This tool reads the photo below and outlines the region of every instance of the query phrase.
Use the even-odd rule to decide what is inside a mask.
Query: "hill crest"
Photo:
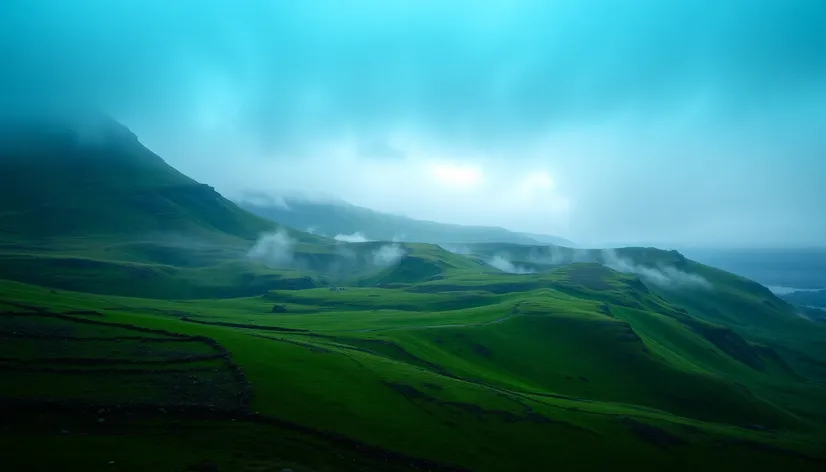
[[[110,117],[99,113],[83,112],[3,117],[0,121],[0,234],[5,239],[56,238],[101,235],[118,235],[132,239],[158,233],[176,233],[218,239],[235,238],[252,239],[279,226],[243,210],[207,185],[196,182],[170,166],[159,156],[142,145],[134,133]],[[292,232],[295,238],[310,241],[321,239],[299,232]]]
[[[239,206],[259,216],[299,229],[350,242],[374,240],[439,244],[506,243],[533,245],[550,244],[574,247],[574,243],[562,238],[546,235],[531,235],[493,226],[469,226],[423,220],[382,212],[351,204],[336,197],[311,194],[296,196],[273,196],[258,192],[249,192],[235,200]]]

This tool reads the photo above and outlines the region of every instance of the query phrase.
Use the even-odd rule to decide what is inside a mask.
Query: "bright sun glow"
[[[431,175],[437,180],[441,182],[452,186],[467,187],[475,186],[482,179],[482,173],[479,168],[471,166],[464,166],[453,164],[440,163],[434,164],[430,168]]]

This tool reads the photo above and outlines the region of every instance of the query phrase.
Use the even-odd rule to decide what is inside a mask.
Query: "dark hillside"
[[[47,116],[0,120],[0,235],[4,238],[47,238],[95,235],[127,235],[131,237],[157,233],[184,233],[190,235],[252,239],[260,233],[275,228],[274,224],[244,211],[215,191],[212,187],[199,183],[180,173],[140,143],[135,135],[111,118],[94,113],[81,116]],[[318,238],[296,232],[297,236],[310,241]]]

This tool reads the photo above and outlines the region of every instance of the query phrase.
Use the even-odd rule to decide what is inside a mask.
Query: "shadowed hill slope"
[[[306,275],[274,270],[247,258],[247,253],[261,234],[281,231],[288,250],[298,244],[330,243],[330,240],[285,227],[246,212],[207,185],[201,184],[175,170],[143,145],[128,129],[105,115],[83,111],[79,113],[55,113],[0,119],[0,277],[53,287],[100,293],[167,298],[190,298],[253,295],[277,288],[303,288],[314,286]]]
[[[666,251],[653,248],[621,248],[613,250],[585,250],[565,248],[497,244],[493,245],[468,245],[464,250],[489,261],[494,255],[505,258],[514,266],[529,268],[533,273],[520,276],[502,274],[501,282],[493,284],[490,277],[477,278],[499,293],[545,287],[561,291],[574,297],[604,302],[613,313],[623,313],[638,330],[680,323],[679,332],[668,332],[668,338],[657,340],[679,350],[688,349],[698,354],[696,340],[685,339],[699,336],[703,343],[710,343],[730,357],[758,371],[774,372],[781,377],[800,375],[808,376],[819,383],[826,380],[826,346],[817,327],[797,314],[797,309],[776,296],[767,288],[754,281],[692,261],[676,251]],[[630,278],[624,291],[617,292],[616,286],[605,283],[606,274],[616,270]],[[439,283],[451,284],[439,281],[421,285],[416,289],[437,292]],[[657,330],[656,338],[663,336],[665,331]],[[513,281],[510,287],[505,282],[508,276]],[[652,313],[669,318],[665,321]]]
[[[83,113],[71,115],[48,115],[0,120],[0,238],[55,238],[96,235],[108,235],[131,238],[160,233],[182,233],[195,237],[252,239],[262,232],[275,229],[274,224],[242,210],[208,186],[192,180],[168,165],[158,156],[143,146],[130,131],[110,118],[96,113]],[[296,230],[293,236],[310,242],[320,239]]]

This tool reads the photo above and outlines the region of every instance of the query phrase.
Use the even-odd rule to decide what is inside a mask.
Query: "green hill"
[[[85,112],[69,115],[41,115],[0,120],[0,276],[32,283],[89,292],[168,298],[232,296],[259,294],[269,289],[290,286],[307,286],[306,276],[265,267],[247,258],[247,253],[260,235],[282,230],[291,244],[329,242],[323,238],[283,227],[246,212],[208,186],[194,181],[165,163],[163,159],[144,147],[130,131],[107,116]]]
[[[257,215],[298,229],[315,231],[328,237],[342,236],[354,239],[415,242],[438,244],[474,243],[490,242],[528,244],[553,244],[574,247],[574,243],[559,237],[544,235],[529,235],[496,227],[467,226],[419,220],[372,210],[336,200],[303,199],[295,197],[274,199],[268,196],[255,193],[238,200],[238,204],[243,208]]]
[[[119,125],[106,121],[67,126],[65,121],[8,124],[3,133],[0,259],[0,405],[5,465],[15,470],[292,470],[296,471],[463,470],[484,471],[585,470],[824,470],[826,457],[826,325],[808,321],[759,283],[689,260],[678,252],[646,248],[587,250],[537,244],[478,243],[461,246],[382,241],[346,243],[280,227],[248,213],[166,165]]]
[[[194,181],[166,164],[161,158],[144,147],[130,131],[110,118],[93,112],[69,116],[41,116],[0,122],[0,237],[35,239],[101,235],[133,239],[161,233],[180,233],[190,237],[254,239],[259,233],[273,230],[276,225],[242,210],[208,186]],[[304,233],[294,232],[295,237],[310,241],[318,239]]]
[[[2,302],[10,310],[0,316],[0,334],[6,335],[0,366],[17,387],[0,389],[4,403],[15,406],[2,440],[13,447],[12,464],[21,464],[42,444],[54,444],[64,461],[93,468],[110,460],[136,471],[144,465],[136,444],[167,452],[169,464],[192,467],[205,461],[220,469],[289,466],[295,470],[391,470],[413,466],[427,470],[535,470],[538,463],[561,468],[574,463],[581,470],[602,470],[607,467],[692,470],[712,459],[714,471],[734,467],[818,470],[823,466],[824,387],[815,376],[799,377],[784,371],[781,362],[759,370],[706,337],[689,322],[679,321],[679,310],[637,284],[637,278],[584,265],[541,276],[493,274],[472,284],[469,273],[431,282],[465,287],[463,291],[421,293],[416,287],[279,290],[262,297],[177,302],[97,296],[4,283]],[[125,341],[107,344],[103,339],[132,339],[136,336],[171,337],[187,349],[173,347],[172,341],[145,340],[136,351]],[[228,364],[216,364],[204,346],[212,342],[230,355]],[[527,277],[540,288],[502,291],[500,287]],[[565,285],[593,291],[590,297],[566,294]],[[284,447],[310,442],[325,450],[320,455],[305,447]],[[175,373],[189,379],[181,386],[163,376]],[[106,423],[84,420],[84,407]],[[771,363],[760,346],[741,340]],[[42,419],[32,423],[30,409],[37,408]],[[244,377],[225,376],[237,365]],[[658,308],[634,308],[635,303],[656,304]]]
[[[455,255],[435,245],[416,243],[409,243],[405,244],[395,244],[391,246],[400,252],[398,262],[357,281],[361,285],[369,285],[390,286],[423,282],[442,279],[448,274],[465,271],[479,270],[482,262],[466,257]]]

